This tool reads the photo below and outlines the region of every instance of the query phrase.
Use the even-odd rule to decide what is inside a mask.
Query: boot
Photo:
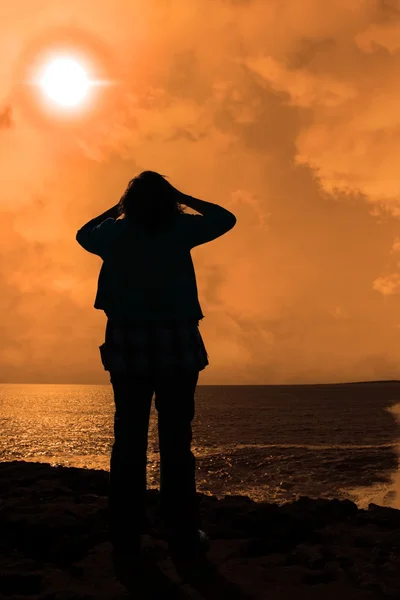
[[[172,559],[181,560],[189,559],[202,554],[206,554],[210,548],[210,541],[206,533],[202,529],[197,529],[192,533],[182,532],[176,533],[178,532],[173,533],[168,536],[168,545]]]

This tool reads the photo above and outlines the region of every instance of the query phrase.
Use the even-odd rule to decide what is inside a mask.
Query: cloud
[[[9,129],[13,127],[14,123],[12,115],[12,111],[11,106],[7,106],[0,110],[0,130],[3,129]]]
[[[354,87],[335,78],[323,75],[310,73],[305,69],[291,69],[270,56],[260,56],[245,60],[245,64],[269,83],[275,91],[288,93],[290,104],[303,108],[336,108],[355,97],[356,91]]]
[[[373,288],[375,289],[384,295],[391,295],[400,293],[400,273],[393,273],[388,275],[378,277],[373,283]]]
[[[400,47],[399,35],[400,33],[400,22],[387,22],[382,24],[375,23],[370,25],[366,29],[355,36],[355,40],[357,44],[363,51],[371,53],[378,51],[381,49],[387,49],[392,54],[396,52]]]
[[[175,186],[190,194],[225,206],[237,214],[237,226],[225,236],[193,251],[204,318],[200,326],[212,360],[203,375],[203,383],[257,383],[344,380],[386,377],[399,363],[398,339],[399,285],[398,262],[399,168],[398,17],[394,4],[363,0],[322,3],[318,0],[214,2],[211,12],[203,2],[127,1],[45,0],[39,4],[18,0],[0,8],[0,52],[9,59],[0,66],[0,86],[1,229],[2,328],[5,332],[1,354],[2,380],[109,381],[99,362],[98,349],[104,334],[104,316],[92,308],[100,260],[84,252],[75,242],[76,229],[117,201],[130,178],[141,169],[153,169],[169,175]],[[85,49],[114,84],[104,89],[104,99],[77,122],[56,120],[45,112],[36,88],[25,79],[40,50],[56,47],[61,38]]]

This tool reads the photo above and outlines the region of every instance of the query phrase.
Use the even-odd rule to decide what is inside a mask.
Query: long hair
[[[167,180],[165,176],[153,171],[143,171],[132,179],[129,183],[119,203],[119,214],[124,216],[129,221],[133,221],[142,225],[149,229],[154,230],[159,229],[166,225],[179,214],[183,214],[185,209],[178,201],[177,191]]]

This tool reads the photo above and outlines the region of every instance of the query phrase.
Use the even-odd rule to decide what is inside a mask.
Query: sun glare
[[[61,107],[76,107],[83,103],[89,91],[90,81],[87,73],[82,65],[76,59],[65,57],[60,57],[53,60],[47,64],[43,70],[40,80],[40,87],[46,96]]]

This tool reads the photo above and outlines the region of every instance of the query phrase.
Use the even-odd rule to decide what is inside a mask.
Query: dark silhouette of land
[[[227,496],[223,499],[199,494],[202,515],[212,545],[207,560],[193,571],[190,583],[182,582],[171,561],[159,516],[159,492],[151,489],[147,492],[147,532],[143,536],[148,578],[147,590],[155,589],[153,595],[139,594],[136,582],[131,594],[116,580],[111,561],[106,519],[108,472],[13,461],[0,463],[0,489],[1,497],[0,522],[0,598],[43,600],[162,598],[222,599],[247,598],[279,600],[306,599],[380,600],[400,598],[400,510],[370,505],[369,510],[361,510],[351,501],[302,499],[282,506],[255,502],[244,496]]]

